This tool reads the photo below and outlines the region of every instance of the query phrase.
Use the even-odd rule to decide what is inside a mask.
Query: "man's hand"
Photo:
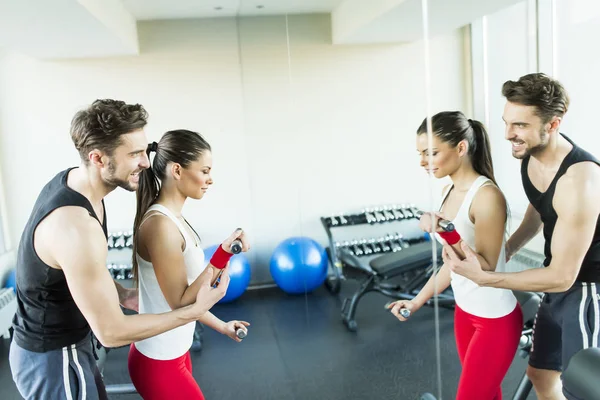
[[[213,278],[213,268],[205,268],[204,270],[197,279],[200,287],[196,296],[196,301],[192,306],[193,312],[197,319],[199,318],[208,311],[220,300],[225,296],[230,280],[228,268],[223,269],[219,282],[215,288],[211,287],[211,283]]]
[[[481,262],[479,260],[476,253],[463,241],[461,241],[461,247],[465,255],[465,259],[462,261],[452,247],[446,244],[444,245],[442,255],[444,264],[448,266],[452,272],[456,273],[463,276],[480,285],[485,279],[486,272],[482,268]]]

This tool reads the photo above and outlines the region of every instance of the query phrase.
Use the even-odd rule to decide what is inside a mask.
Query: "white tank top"
[[[191,346],[196,323],[192,322],[187,324],[147,339],[135,342],[135,346],[141,353],[150,358],[158,360],[168,360],[177,358],[185,354]],[[139,308],[139,313],[158,314],[168,312],[172,310],[164,296],[157,280],[153,265],[136,254],[138,266]],[[188,284],[192,283],[204,269],[204,252],[202,248],[196,246],[196,242],[172,212],[162,205],[156,204],[150,207],[145,215],[152,211],[157,211],[171,219],[177,226],[185,241],[185,248],[183,252],[187,275]]]
[[[454,294],[456,304],[464,311],[475,316],[486,318],[498,318],[509,314],[515,309],[517,301],[511,290],[486,287],[481,287],[472,281],[460,275],[451,272],[451,284]],[[452,221],[461,238],[475,251],[475,227],[469,216],[469,212],[472,201],[478,189],[492,181],[484,176],[479,176],[473,183],[466,195],[455,217]],[[505,251],[505,240],[504,238],[495,271],[500,272],[506,272]],[[443,195],[440,209],[445,200],[453,186],[452,184]],[[440,237],[436,234],[438,241]]]

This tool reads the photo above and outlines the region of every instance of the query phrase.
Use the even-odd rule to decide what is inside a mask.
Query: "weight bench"
[[[357,330],[357,324],[355,318],[356,309],[359,301],[367,292],[376,291],[386,296],[396,299],[410,300],[414,298],[418,292],[431,276],[434,269],[432,263],[432,244],[428,242],[422,242],[393,253],[388,253],[373,257],[356,257],[346,249],[339,249],[338,259],[346,269],[359,273],[363,279],[353,296],[344,300],[342,307],[342,319],[348,330],[353,332]],[[441,293],[438,297],[438,305],[451,308],[455,303],[452,295]],[[398,283],[393,284],[384,282],[393,278],[398,278]],[[441,260],[441,246],[437,246],[438,260]],[[428,304],[433,304],[433,299]]]

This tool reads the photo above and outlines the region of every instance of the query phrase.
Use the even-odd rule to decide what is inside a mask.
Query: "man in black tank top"
[[[211,267],[205,270],[195,304],[161,315],[124,315],[119,305],[137,309],[137,290],[124,288],[113,280],[106,266],[107,246],[107,226],[103,198],[118,186],[130,191],[137,190],[140,172],[149,166],[147,151],[148,143],[143,129],[146,125],[147,113],[141,105],[130,105],[114,100],[97,100],[92,105],[76,114],[71,124],[71,137],[81,157],[81,166],[61,171],[43,187],[23,232],[19,245],[16,271],[17,293],[17,312],[13,322],[14,334],[9,357],[13,378],[21,395],[26,399],[105,399],[106,392],[93,357],[91,331],[107,347],[121,346],[156,335],[196,320],[222,298],[228,286],[228,273],[224,273],[217,288],[211,288]]]
[[[466,248],[467,258],[461,261],[447,245],[444,258],[452,270],[483,286],[525,291],[546,292],[535,320],[532,348],[529,361],[528,374],[540,399],[580,399],[561,386],[561,371],[567,367],[571,357],[584,348],[599,346],[600,325],[600,160],[580,147],[559,131],[560,125],[569,105],[569,96],[559,82],[543,74],[536,73],[523,76],[517,81],[508,81],[503,85],[502,94],[507,100],[503,117],[506,124],[506,139],[512,143],[513,156],[522,160],[521,173],[524,189],[530,203],[521,224],[507,242],[506,251],[508,259],[535,236],[543,226],[545,262],[544,268],[508,273],[483,271],[480,264]]]

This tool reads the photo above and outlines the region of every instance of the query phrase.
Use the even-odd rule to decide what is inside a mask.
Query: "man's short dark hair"
[[[562,118],[568,110],[570,100],[567,92],[560,82],[542,73],[532,73],[521,77],[518,81],[510,81],[505,82],[502,88],[502,94],[509,102],[529,106],[534,106],[536,110],[536,115],[540,117],[543,123],[548,123],[555,116]]]
[[[121,143],[121,135],[129,133],[144,128],[147,123],[148,114],[141,104],[130,105],[122,101],[108,99],[100,99],[95,101],[88,107],[76,113],[72,121],[70,131],[72,140],[84,163],[89,163],[88,156],[90,151],[97,149],[111,155]]]

